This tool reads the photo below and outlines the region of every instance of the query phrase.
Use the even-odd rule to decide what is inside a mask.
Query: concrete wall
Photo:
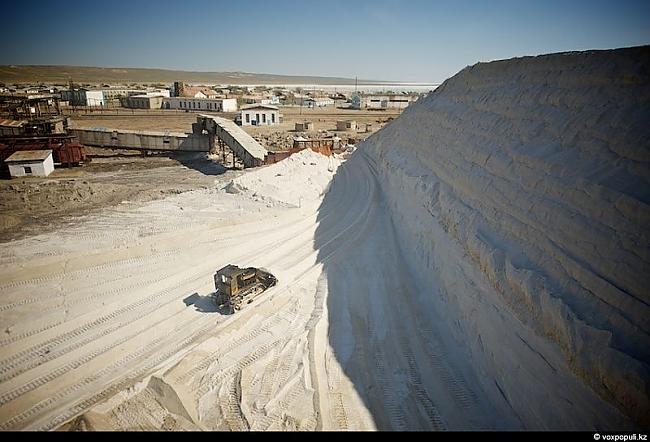
[[[104,147],[120,149],[126,149],[160,151],[208,152],[210,149],[210,136],[206,135],[157,132],[120,131],[105,129],[69,129],[70,134],[76,136],[81,144],[89,146]]]
[[[337,131],[357,130],[357,125],[356,121],[337,121],[336,126],[337,124]]]
[[[124,99],[123,103],[125,107],[137,109],[161,109],[163,101],[163,96],[150,96],[138,95],[136,96],[131,96]]]
[[[415,97],[407,95],[372,95],[363,97],[363,104],[366,108],[377,109],[395,108],[399,109],[403,109],[409,106],[415,99]]]
[[[233,112],[237,111],[237,103],[236,99],[212,99],[202,98],[180,97],[172,97],[168,98],[164,98],[162,106],[165,109],[181,109],[205,111],[224,112]]]
[[[42,177],[46,177],[54,170],[54,166],[52,154],[50,154],[44,161],[31,161],[8,163],[8,166],[11,177],[37,176]],[[31,173],[25,173],[25,167],[31,168]]]
[[[222,112],[236,112],[238,109],[237,100],[234,98],[230,98],[228,99],[222,99]]]

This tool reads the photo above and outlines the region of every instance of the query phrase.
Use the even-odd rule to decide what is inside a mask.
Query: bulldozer
[[[251,303],[260,294],[277,283],[276,277],[266,270],[253,267],[241,268],[235,265],[230,264],[217,271],[214,277],[216,291],[214,295],[215,302],[219,308],[233,313],[240,310],[244,306]]]

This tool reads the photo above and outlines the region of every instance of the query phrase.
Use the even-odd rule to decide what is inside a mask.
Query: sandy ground
[[[138,206],[120,205],[55,234],[45,234],[10,243],[0,254],[2,357],[0,363],[0,429],[213,429],[217,430],[276,429],[468,429],[589,428],[625,422],[572,375],[557,353],[544,351],[555,369],[549,382],[571,399],[545,419],[518,416],[491,379],[485,380],[444,325],[412,303],[420,289],[403,264],[390,221],[385,216],[373,162],[359,152],[345,163],[305,151],[273,166],[246,172],[231,184],[188,192]],[[236,315],[221,315],[210,300],[215,270],[229,263],[265,267],[277,276],[280,283]],[[530,346],[528,359],[546,345],[530,331],[516,326]]]
[[[465,69],[364,142],[347,160],[304,151],[274,165],[212,178],[212,185],[152,201],[113,204],[57,229],[0,244],[0,429],[253,430],[557,430],[628,431],[648,428],[649,272],[648,211],[649,155],[648,102],[648,48],[563,54],[479,64]],[[277,277],[279,283],[235,315],[221,314],[211,299],[214,272],[227,264],[264,267]]]
[[[87,153],[93,156],[92,161],[80,167],[68,168],[58,168],[47,178],[28,177],[0,181],[0,242],[57,229],[63,229],[75,222],[75,218],[109,207],[128,202],[142,202],[163,198],[168,195],[213,185],[215,180],[225,173],[222,178],[229,179],[236,175],[237,171],[227,171],[224,167],[200,154],[184,154],[167,156],[149,156],[144,158],[134,152],[87,148]]]
[[[270,150],[285,150],[293,147],[293,137],[300,136],[314,138],[337,135],[346,141],[352,139],[356,142],[363,140],[383,127],[388,122],[400,115],[401,110],[393,110],[375,111],[342,109],[330,107],[312,109],[296,107],[280,107],[283,122],[274,126],[243,126],[244,130],[250,134]],[[154,115],[148,115],[144,113],[127,116],[108,116],[99,114],[84,116],[72,116],[74,126],[87,128],[98,127],[132,130],[151,130],[191,132],[191,124],[195,122],[198,113],[172,114],[166,115],[158,112]],[[336,124],[338,120],[355,120],[358,126],[356,130],[342,131],[336,131]],[[295,122],[312,121],[313,129],[309,131],[295,132]],[[231,119],[237,114],[215,114]]]

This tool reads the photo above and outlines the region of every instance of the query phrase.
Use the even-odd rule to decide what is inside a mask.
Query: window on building
[[[262,115],[262,122],[265,123],[266,123],[266,115],[264,112]]]
[[[256,122],[258,122],[259,124],[260,120],[260,114],[258,114],[260,113],[256,114]]]
[[[275,123],[275,115],[273,112],[271,115],[271,123]]]
[[[24,173],[27,174],[31,174],[32,172],[32,168],[27,166],[22,167],[24,168]]]
[[[245,114],[245,119],[246,123],[250,123],[250,114],[248,113]]]

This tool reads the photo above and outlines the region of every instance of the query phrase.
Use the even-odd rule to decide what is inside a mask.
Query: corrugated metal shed
[[[52,150],[27,150],[23,151],[19,151],[15,152],[4,161],[6,162],[19,162],[40,161],[44,160],[52,154]]]

